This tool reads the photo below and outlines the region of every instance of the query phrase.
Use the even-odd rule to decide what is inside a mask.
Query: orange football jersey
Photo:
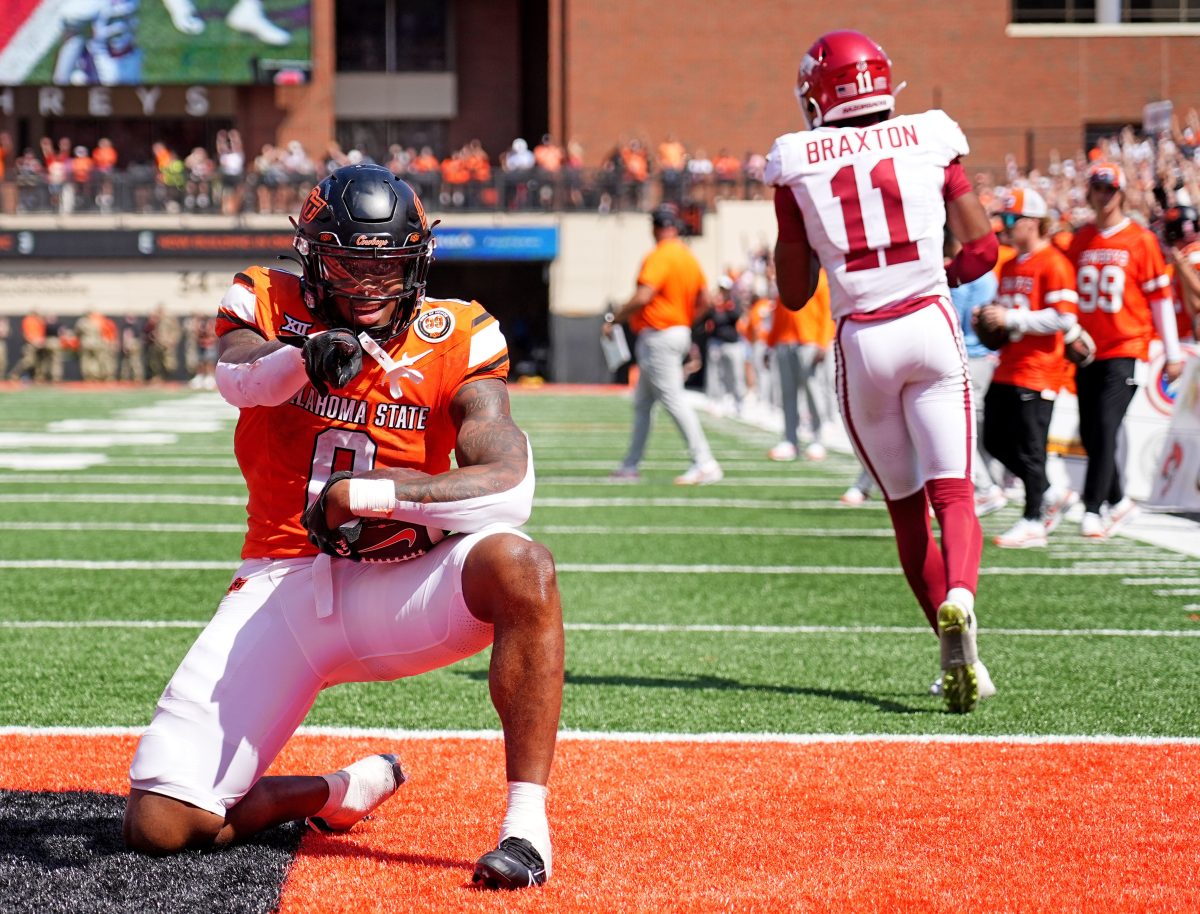
[[[1128,357],[1145,360],[1154,331],[1151,303],[1170,296],[1170,284],[1161,250],[1153,233],[1128,219],[1110,230],[1100,233],[1092,223],[1083,227],[1077,233],[1067,254],[1076,268],[1076,284],[1081,325],[1096,342],[1098,359]]]
[[[345,387],[321,396],[308,382],[283,405],[242,408],[234,436],[235,453],[248,488],[248,531],[241,557],[286,557],[314,554],[300,517],[333,472],[340,470],[366,471],[376,467],[410,467],[435,475],[449,470],[457,433],[448,406],[463,384],[485,378],[507,379],[509,361],[506,342],[495,319],[476,302],[427,299],[406,334],[381,346],[382,357],[365,351],[361,373]],[[306,335],[329,328],[315,319],[302,300],[299,277],[285,271],[255,267],[238,274],[220,305],[217,323],[218,336],[237,328],[251,328],[269,341],[280,334]]]
[[[1077,313],[1074,271],[1070,262],[1055,246],[1049,245],[1034,253],[1010,259],[1003,267],[999,280],[998,303],[1007,307],[1036,311],[1051,307],[1061,313]],[[999,363],[993,376],[994,381],[1039,391],[1058,391],[1062,385],[1065,366],[1062,332],[1045,335],[1028,335],[1004,345],[999,352]]]

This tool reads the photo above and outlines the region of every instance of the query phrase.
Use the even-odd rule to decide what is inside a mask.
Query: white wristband
[[[389,517],[396,504],[396,492],[394,483],[388,479],[351,478],[349,482],[348,495],[349,509],[354,515],[362,517]]]

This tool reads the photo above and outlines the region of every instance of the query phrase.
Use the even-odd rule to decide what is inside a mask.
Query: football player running
[[[790,309],[804,307],[816,284],[819,264],[829,276],[832,314],[836,322],[837,388],[840,410],[856,453],[879,485],[891,515],[904,574],[940,641],[943,695],[948,711],[968,712],[995,689],[977,654],[974,604],[983,536],[975,511],[970,469],[975,437],[971,386],[959,323],[949,296],[949,286],[977,278],[993,267],[998,249],[991,225],[959,162],[969,147],[958,125],[940,110],[896,117],[890,60],[878,44],[862,33],[843,29],[819,37],[802,60],[796,90],[809,129],[778,137],[768,157],[765,180],[774,185],[777,222],[776,269],[781,302]],[[942,259],[945,225],[963,245],[949,266]],[[930,504],[941,528],[940,549],[929,524]]]
[[[528,440],[511,419],[506,381],[509,354],[498,324],[477,302],[427,299],[425,285],[435,240],[412,187],[377,165],[341,167],[312,190],[303,207],[294,240],[304,274],[255,267],[238,274],[219,305],[217,387],[241,411],[233,445],[248,488],[248,529],[239,569],[215,615],[168,684],[132,761],[124,834],[130,848],[152,855],[223,846],[285,821],[303,819],[321,830],[345,832],[393,794],[405,779],[395,755],[370,756],[329,775],[262,776],[325,687],[345,682],[394,680],[446,666],[491,646],[489,689],[504,731],[508,800],[497,847],[479,858],[473,879],[489,889],[544,884],[553,867],[545,801],[561,706],[563,671],[562,614],[552,555],[518,529],[531,511],[535,475]],[[410,542],[425,530],[451,533],[407,561],[356,562],[363,522],[404,521]]]

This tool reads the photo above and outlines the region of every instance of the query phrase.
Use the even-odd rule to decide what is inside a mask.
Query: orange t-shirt
[[[46,328],[45,321],[39,316],[35,314],[27,314],[22,320],[21,324],[23,337],[25,341],[35,346],[42,346],[46,340]]]
[[[410,467],[435,475],[449,470],[457,433],[449,411],[452,398],[465,383],[487,378],[507,379],[509,361],[506,342],[497,322],[475,301],[425,300],[419,315],[404,335],[382,345],[392,359],[415,369],[400,378],[400,394],[394,397],[384,371],[369,353],[363,356],[363,371],[348,385],[323,397],[307,382],[283,405],[242,408],[234,436],[235,453],[247,486],[248,533],[242,551],[243,558],[300,556],[316,554],[299,519],[333,472],[344,469],[360,472],[377,467]],[[238,275],[221,302],[216,319],[217,336],[245,327],[272,341],[281,333],[306,335],[326,328],[304,305],[298,276],[285,271],[253,267]]]
[[[776,311],[786,311],[782,306],[778,306],[775,300],[767,298],[761,298],[752,303],[746,313],[738,323],[738,328],[745,339],[752,343],[760,342],[765,344],[774,321],[774,315]]]
[[[1076,283],[1081,324],[1097,344],[1096,359],[1124,358],[1147,359],[1154,330],[1151,304],[1170,295],[1170,284],[1161,250],[1154,234],[1127,219],[1112,229],[1102,233],[1092,224],[1084,226],[1077,233],[1067,254],[1076,267]]]
[[[664,329],[675,326],[691,326],[694,322],[697,297],[708,283],[698,261],[687,246],[676,237],[662,240],[643,262],[637,281],[637,285],[650,287],[655,292],[650,302],[631,317],[630,325],[635,334],[647,328]]]
[[[998,279],[1001,274],[1001,270],[1005,264],[1016,257],[1016,249],[1009,245],[1001,244],[998,247],[997,260],[993,270]]]
[[[1027,256],[1017,256],[1006,263],[1000,277],[997,302],[1005,307],[1035,311],[1051,308],[1061,313],[1077,313],[1074,270],[1069,260],[1051,243],[1044,248]],[[1038,391],[1058,391],[1063,383],[1066,364],[1062,332],[1045,335],[1027,335],[1002,347],[993,381]]]
[[[815,344],[823,348],[828,347],[835,333],[835,325],[831,317],[829,288],[825,270],[820,270],[818,283],[813,295],[802,309],[794,312],[777,304],[766,338],[767,344],[773,347],[784,344]]]

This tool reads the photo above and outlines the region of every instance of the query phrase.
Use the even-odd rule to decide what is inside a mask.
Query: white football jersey
[[[940,109],[896,117],[865,128],[826,127],[779,136],[768,155],[764,182],[791,189],[799,205],[809,242],[829,277],[832,315],[837,319],[854,312],[869,312],[922,297],[949,295],[942,254],[946,214],[943,193],[946,166],[969,151],[966,138],[956,123]]]

